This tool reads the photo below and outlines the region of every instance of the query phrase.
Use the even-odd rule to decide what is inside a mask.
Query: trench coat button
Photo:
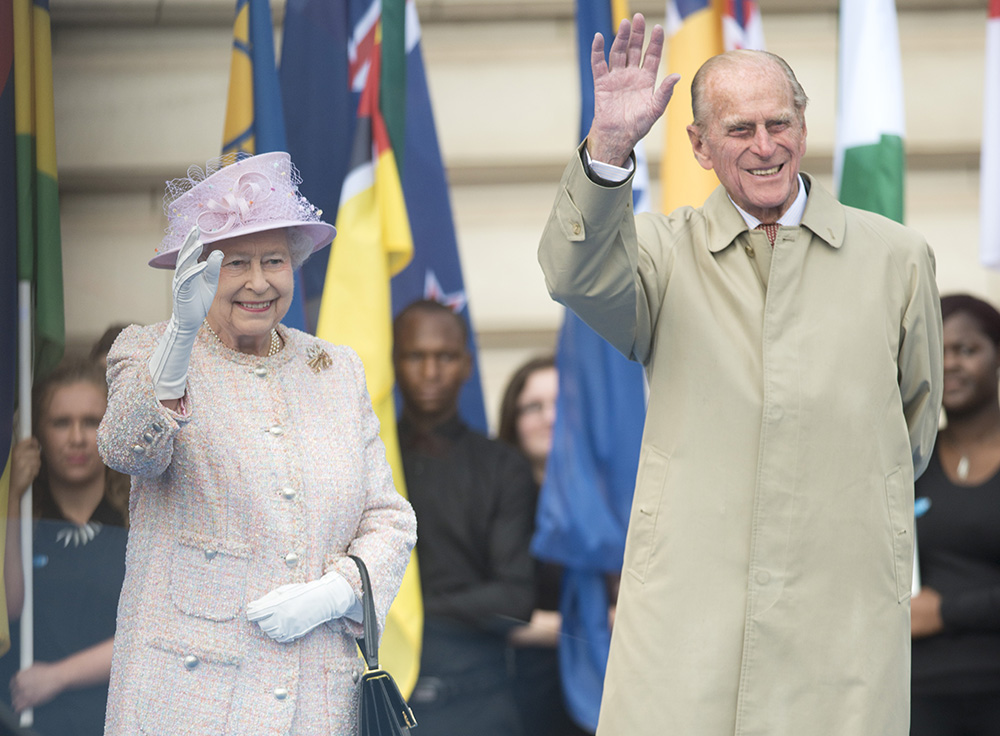
[[[285,700],[288,696],[288,692],[287,688],[283,687],[276,687],[273,691],[274,696],[277,700],[281,701]]]
[[[770,579],[770,574],[766,571],[757,571],[755,578],[757,583],[761,585],[764,585],[768,583]]]
[[[289,552],[291,553],[286,554],[284,559],[287,566],[290,567],[294,567],[298,564],[299,558],[298,554],[294,552]]]
[[[151,426],[153,430],[157,433],[159,433],[163,431],[163,426],[161,423],[157,422],[153,422]]]
[[[194,655],[186,655],[183,660],[184,667],[189,670],[195,669],[199,664],[199,658]]]
[[[571,223],[572,230],[574,235],[579,235],[582,231],[582,227],[580,223],[576,221]]]
[[[146,443],[152,443],[154,439],[154,435],[150,432],[147,432],[143,434],[143,438]]]
[[[268,372],[267,368],[263,366],[257,366],[253,368],[253,373],[258,377],[263,378],[267,376]]]
[[[747,254],[750,258],[754,258],[755,257],[755,253],[753,248],[751,244],[746,244],[745,246],[745,250]]]
[[[134,445],[132,449],[134,454],[144,454],[146,451],[146,447],[143,445],[136,444],[138,445]]]
[[[281,436],[284,432],[284,428],[278,425],[272,425],[268,430],[269,433],[274,436]]]
[[[206,548],[204,551],[204,555],[207,560],[211,560],[215,558],[217,554],[217,550]]]
[[[296,497],[297,493],[296,489],[290,487],[286,487],[282,489],[281,494],[285,500],[292,500]]]

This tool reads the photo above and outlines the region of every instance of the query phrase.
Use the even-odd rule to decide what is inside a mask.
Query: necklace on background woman
[[[968,455],[963,454],[958,461],[956,468],[956,475],[962,480],[967,480],[969,472],[970,462]]]
[[[272,357],[278,353],[282,347],[282,343],[277,331],[278,330],[272,328],[270,335],[270,346],[266,357]],[[219,343],[228,348],[211,326],[206,318],[204,324],[208,330],[215,338]]]
[[[976,477],[973,473],[980,474],[996,463],[1000,459],[996,450],[1000,438],[994,431],[989,431],[981,436],[967,439],[963,442],[957,443],[948,436],[943,435],[939,441],[943,450],[947,451],[949,464],[953,463],[955,477],[961,481],[967,481],[971,477]],[[975,468],[972,467],[975,460]]]

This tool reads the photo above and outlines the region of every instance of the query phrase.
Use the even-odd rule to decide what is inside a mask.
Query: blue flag
[[[559,650],[563,691],[570,716],[586,729],[596,729],[610,642],[607,575],[620,575],[645,415],[645,390],[642,366],[628,360],[568,310],[560,332],[556,360],[560,380],[552,447],[547,463],[545,480],[540,494],[532,552],[536,557],[557,562],[565,567],[561,593],[562,633]],[[580,133],[583,138],[589,129],[594,111],[593,82],[590,64],[591,42],[596,32],[604,33],[606,53],[615,30],[609,0],[577,0],[577,13],[582,107]],[[632,185],[637,211],[646,192],[645,161],[637,149],[637,171]]]
[[[307,199],[324,212],[327,219],[335,218],[340,198],[341,187],[348,170],[359,96],[352,94],[348,81],[349,4],[322,0],[287,0],[283,29],[282,56],[279,75],[287,129],[287,148],[303,179],[300,190]],[[314,333],[325,283],[330,248],[316,252],[300,269],[307,324]]]
[[[611,0],[578,0],[576,4],[577,27],[578,64],[581,100],[581,110],[579,139],[582,141],[588,133],[594,114],[594,85],[590,54],[590,50],[595,34],[601,32],[605,39],[605,56],[607,56],[615,30],[612,17]]]

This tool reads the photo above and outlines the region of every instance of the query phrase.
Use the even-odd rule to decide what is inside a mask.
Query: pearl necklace
[[[282,343],[280,338],[276,329],[272,329],[270,335],[270,346],[266,357],[272,357],[282,350]],[[219,343],[228,348],[211,326],[206,318],[203,323],[207,329],[215,338]]]

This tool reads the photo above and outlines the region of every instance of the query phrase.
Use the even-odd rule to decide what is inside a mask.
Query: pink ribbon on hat
[[[244,221],[249,214],[252,205],[268,198],[273,190],[270,180],[263,174],[256,172],[247,172],[237,178],[231,191],[218,200],[209,198],[205,204],[205,210],[195,219],[199,229],[204,233],[213,235],[225,233]],[[220,216],[227,219],[217,227],[212,227],[210,223],[219,221]]]

